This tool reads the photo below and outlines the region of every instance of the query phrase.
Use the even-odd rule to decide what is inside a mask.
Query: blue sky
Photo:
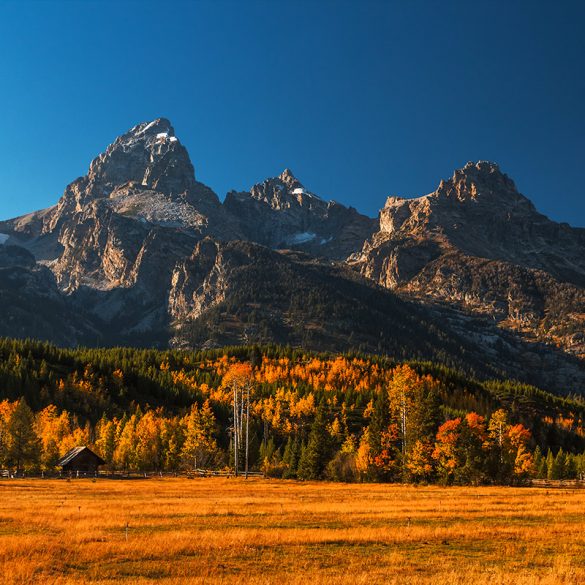
[[[191,155],[198,179],[210,185],[222,198],[229,189],[243,190],[288,166],[312,191],[375,215],[388,195],[416,196],[434,190],[439,181],[470,160],[495,160],[539,209],[554,219],[585,227],[584,183],[585,157],[585,2],[538,2],[364,1],[168,2],[122,1],[32,2],[0,0],[0,110],[3,114],[0,135],[0,219],[55,204],[67,183],[86,172],[90,160],[117,136],[138,122],[168,116]]]

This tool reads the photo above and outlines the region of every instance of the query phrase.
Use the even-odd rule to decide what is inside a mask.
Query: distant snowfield
[[[0,245],[6,244],[5,243],[10,237],[9,235],[3,234],[0,233]]]

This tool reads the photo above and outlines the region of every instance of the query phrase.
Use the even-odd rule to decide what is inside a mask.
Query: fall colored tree
[[[505,483],[525,479],[533,473],[533,459],[528,447],[531,435],[530,431],[521,424],[513,425],[509,423],[507,414],[502,408],[492,413],[488,425],[488,439],[492,452],[492,456],[488,473],[498,481]]]
[[[392,377],[388,386],[388,398],[391,422],[395,425],[403,463],[408,470],[407,463],[413,449],[417,445],[417,458],[420,460],[422,445],[429,447],[432,443],[438,422],[438,401],[436,391],[436,383],[430,376],[421,376],[408,364],[396,366],[392,373]]]
[[[188,415],[183,419],[184,435],[184,441],[181,453],[181,457],[188,467],[195,469],[199,466],[204,467],[208,465],[212,462],[217,449],[217,445],[214,437],[216,422],[208,399],[200,409],[197,404],[193,405]]]
[[[235,363],[229,367],[223,377],[222,382],[223,386],[231,389],[233,400],[233,419],[232,436],[234,460],[234,470],[236,477],[239,472],[239,467],[240,451],[244,450],[245,468],[245,475],[248,476],[249,462],[249,434],[250,400],[251,389],[253,382],[252,366],[248,363]]]
[[[107,465],[111,470],[113,467],[114,454],[116,449],[116,420],[108,420],[104,414],[96,426],[95,433],[96,437],[95,444],[96,452],[103,458]]]
[[[409,477],[415,481],[429,481],[432,479],[434,470],[433,451],[433,444],[417,440],[410,451],[409,456],[406,462],[406,467]]]
[[[458,447],[461,430],[462,418],[458,418],[447,421],[440,426],[437,432],[435,447],[433,453],[433,457],[436,462],[438,475],[444,483],[450,484],[454,481],[456,469],[461,465],[460,453]]]
[[[15,468],[17,473],[20,474],[26,469],[34,468],[38,461],[40,453],[40,443],[34,429],[34,414],[22,397],[17,403],[8,420],[7,431],[6,464]]]

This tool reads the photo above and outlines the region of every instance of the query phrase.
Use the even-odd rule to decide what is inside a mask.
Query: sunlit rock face
[[[441,184],[434,193],[414,199],[390,197],[380,213],[380,228],[349,261],[363,274],[385,287],[410,294],[425,302],[437,301],[449,304],[470,313],[487,316],[530,339],[559,344],[575,355],[585,356],[585,346],[582,334],[585,305],[585,230],[554,222],[538,212],[530,200],[518,192],[513,182],[492,162],[468,163]]]

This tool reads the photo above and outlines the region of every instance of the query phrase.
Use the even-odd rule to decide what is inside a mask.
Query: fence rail
[[[138,479],[180,477],[192,478],[201,477],[235,477],[233,470],[218,470],[198,469],[173,472],[165,471],[161,472],[155,471],[140,472],[138,471],[108,471],[102,470],[95,472],[85,472],[79,471],[65,472],[51,471],[53,472],[23,473],[18,473],[7,470],[0,469],[0,478],[10,479],[25,478],[60,479],[92,478],[115,479]],[[253,471],[248,471],[248,477],[264,477],[263,472]],[[239,477],[245,477],[245,472],[239,471]]]
[[[165,471],[161,472],[151,471],[146,472],[130,471],[99,471],[95,473],[81,472],[60,472],[22,473],[18,474],[9,470],[0,469],[0,479],[34,478],[51,479],[68,479],[87,478],[94,479],[98,478],[105,479],[142,479],[182,477],[186,478],[221,477],[231,478],[235,476],[233,470],[212,470],[199,468],[197,469],[173,472]],[[532,487],[549,488],[571,488],[585,489],[585,479],[564,479],[560,480],[542,479],[532,479],[526,484]],[[248,471],[248,477],[264,477],[263,472],[253,471]],[[245,472],[239,472],[239,477],[245,477]]]
[[[529,484],[533,487],[560,488],[564,487],[581,488],[585,488],[585,479],[562,479],[558,480],[546,479],[533,479]]]

